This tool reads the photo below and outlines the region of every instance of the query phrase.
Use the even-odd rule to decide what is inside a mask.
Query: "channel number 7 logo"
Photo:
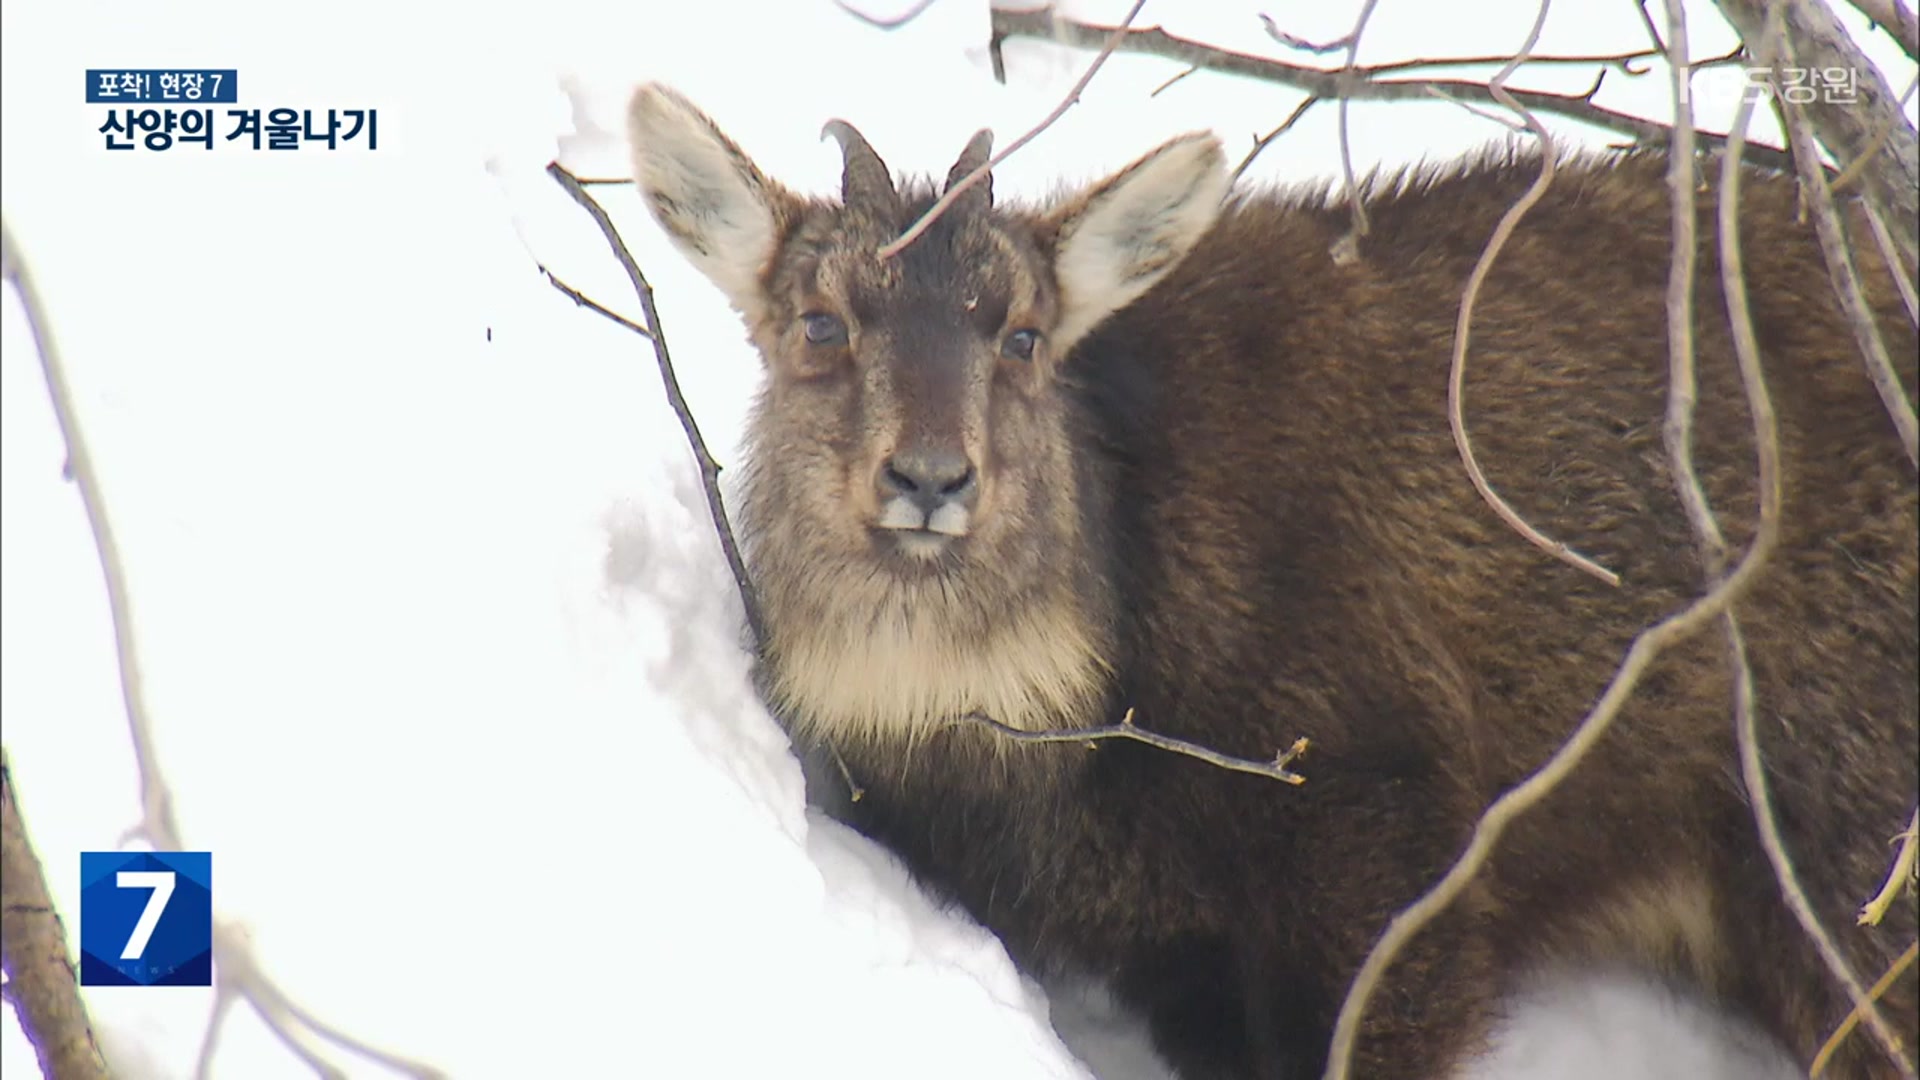
[[[211,986],[211,946],[212,924],[210,852],[83,852],[81,856],[81,984],[88,986]]]

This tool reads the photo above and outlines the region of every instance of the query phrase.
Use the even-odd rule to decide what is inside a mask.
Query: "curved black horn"
[[[844,159],[842,186],[843,202],[848,205],[860,204],[886,206],[897,202],[897,195],[888,168],[863,136],[851,124],[835,118],[823,125],[822,138],[831,136],[840,144]]]
[[[993,142],[992,131],[982,128],[972,136],[947,176],[943,191],[950,190],[965,177],[986,164],[990,159]],[[966,192],[957,202],[984,210],[992,206],[992,175],[988,172]]]

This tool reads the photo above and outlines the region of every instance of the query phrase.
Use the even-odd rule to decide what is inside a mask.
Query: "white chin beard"
[[[901,551],[917,559],[932,559],[945,552],[951,541],[950,537],[936,533],[916,531],[897,531],[895,535]]]

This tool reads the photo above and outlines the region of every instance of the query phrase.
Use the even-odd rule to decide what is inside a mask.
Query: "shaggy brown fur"
[[[1329,260],[1349,216],[1317,193],[1241,193],[1218,212],[1219,149],[1191,136],[1051,210],[1009,210],[973,198],[891,263],[871,254],[927,208],[929,191],[900,191],[851,128],[844,203],[798,198],[766,178],[698,112],[668,91],[644,88],[633,104],[638,177],[657,217],[742,310],[769,370],[752,428],[742,527],[766,609],[768,690],[802,735],[836,744],[866,793],[850,817],[992,929],[1030,969],[1097,974],[1147,1017],[1158,1046],[1186,1078],[1316,1077],[1355,968],[1388,921],[1456,858],[1483,807],[1543,763],[1593,703],[1636,633],[1702,592],[1702,573],[1662,448],[1669,209],[1660,158],[1599,157],[1571,161],[1513,238],[1480,296],[1468,379],[1467,420],[1492,483],[1535,525],[1621,573],[1617,590],[1551,559],[1503,526],[1470,486],[1449,437],[1446,374],[1462,285],[1499,217],[1534,179],[1537,161],[1491,158],[1378,186],[1358,262]],[[1608,738],[1560,790],[1513,828],[1472,890],[1403,954],[1368,1014],[1355,1065],[1361,1078],[1440,1077],[1478,1050],[1512,990],[1551,969],[1624,966],[1687,985],[1754,1018],[1804,1064],[1849,1008],[1786,910],[1756,839],[1732,744],[1729,670],[1718,634],[1705,634],[1661,659]],[[1914,936],[1911,893],[1878,930],[1852,926],[1916,798],[1916,481],[1831,298],[1810,229],[1795,223],[1791,182],[1755,174],[1744,187],[1746,271],[1783,442],[1785,535],[1768,572],[1739,606],[1756,678],[1763,745],[1786,839],[1822,917],[1869,980]],[[1736,549],[1752,539],[1754,448],[1710,238],[1700,250],[1697,456],[1704,485]],[[1251,758],[1310,736],[1300,789],[1134,744],[1017,746],[952,718],[977,709],[1024,728],[1107,724],[1131,707],[1142,726]],[[1860,263],[1910,388],[1916,339],[1876,256]],[[1832,1076],[1892,1076],[1870,1037],[1856,1034]],[[1885,1011],[1916,1045],[1915,979],[1888,993]],[[899,500],[952,509],[958,532],[926,523]]]

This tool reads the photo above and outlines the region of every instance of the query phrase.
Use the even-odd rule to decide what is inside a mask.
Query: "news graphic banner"
[[[105,149],[163,152],[178,147],[212,150],[216,145],[241,149],[283,151],[306,149],[377,148],[377,109],[245,108],[214,109],[215,105],[240,106],[237,69],[114,69],[86,69],[86,103],[110,105],[99,131],[105,138]]]
[[[80,943],[81,947],[80,984],[86,986],[210,986],[212,973],[212,920],[210,852],[82,852],[81,861]]]

